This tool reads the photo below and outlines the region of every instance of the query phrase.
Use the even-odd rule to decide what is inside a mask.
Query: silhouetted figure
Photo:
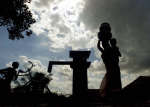
[[[17,78],[17,73],[16,69],[19,67],[19,63],[17,62],[13,62],[12,65],[12,67],[10,67],[3,69],[0,70],[0,74],[4,75],[3,80],[0,80],[0,87],[1,85],[0,90],[0,94],[9,94],[11,90],[11,86],[9,85],[11,85],[11,81],[14,80],[18,79]]]
[[[102,97],[109,96],[107,95],[111,92],[112,86],[111,82],[112,80],[111,74],[112,76],[111,67],[111,63],[112,63],[110,59],[111,59],[111,49],[110,45],[105,45],[107,46],[104,45],[105,48],[103,48],[100,46],[100,42],[99,40],[97,46],[100,51],[101,51],[102,55],[101,56],[106,69],[106,73],[101,83],[100,88],[100,92]]]
[[[106,71],[106,73],[104,77],[100,86],[101,96],[106,97],[104,96],[108,96],[114,93],[115,92],[116,92],[120,91],[122,86],[121,85],[120,71],[119,62],[119,57],[121,57],[121,52],[120,54],[119,49],[116,45],[117,43],[116,39],[112,38],[111,29],[109,24],[107,23],[102,23],[100,28],[100,32],[98,34],[98,40],[99,38],[97,46],[99,50],[100,50],[102,54],[101,56],[103,61],[105,65]],[[102,48],[101,45],[101,41],[102,43]]]
[[[112,79],[113,77],[112,83],[113,87],[112,85],[112,90],[113,92],[117,92],[121,90],[122,87],[121,82],[120,72],[119,61],[119,57],[121,57],[121,54],[118,47],[116,46],[117,42],[115,38],[113,38],[110,40],[111,50],[111,62],[112,62],[111,66],[113,67],[111,67],[112,73]]]
[[[110,41],[110,43],[112,50],[113,53],[112,53],[114,61],[116,64],[119,64],[119,57],[121,57],[121,54],[118,47],[116,46],[117,42],[118,41],[114,38],[113,37]]]
[[[99,29],[98,36],[98,38],[101,42],[102,40],[102,45],[104,48],[104,45],[108,45],[109,41],[112,37],[111,28],[109,24],[110,23],[104,22],[106,23],[102,23]]]

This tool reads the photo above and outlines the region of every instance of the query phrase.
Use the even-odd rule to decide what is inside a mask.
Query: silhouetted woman
[[[110,40],[112,37],[111,28],[109,24],[110,23],[105,22],[103,23],[102,23],[99,29],[98,36],[98,38],[101,42],[103,46],[106,45],[108,45]]]
[[[100,92],[102,97],[108,96],[115,92],[119,92],[121,89],[122,88],[121,83],[120,73],[119,62],[119,57],[121,57],[121,55],[119,51],[119,49],[116,45],[116,38],[115,40],[114,38],[110,40],[110,46],[109,43],[103,44],[103,49],[100,45],[100,39],[98,42],[97,46],[99,50],[100,50],[102,54],[101,56],[104,64],[105,64],[106,72],[106,73],[101,83],[100,88]]]
[[[103,49],[100,45],[100,41],[99,39],[97,46],[100,51],[101,51],[102,55],[101,56],[106,69],[106,73],[101,83],[100,88],[100,92],[102,97],[108,96],[111,91],[112,87],[112,79],[111,74],[112,76],[111,67],[111,63],[112,63],[110,59],[111,59],[111,48],[109,44],[105,44],[105,46],[103,43]]]

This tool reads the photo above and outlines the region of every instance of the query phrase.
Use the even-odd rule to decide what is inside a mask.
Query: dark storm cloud
[[[96,29],[97,31],[100,24],[100,23],[104,22],[108,22],[111,24],[112,28],[113,37],[116,37],[118,41],[118,44],[123,55],[123,59],[121,63],[121,68],[127,70],[131,72],[138,72],[148,70],[150,69],[150,55],[149,57],[150,49],[149,43],[150,39],[150,29],[149,31],[150,25],[150,15],[149,10],[150,12],[150,5],[149,7],[150,1],[148,0],[85,0],[86,4],[84,9],[81,15],[80,14],[80,19],[84,22],[87,28],[93,31]]]

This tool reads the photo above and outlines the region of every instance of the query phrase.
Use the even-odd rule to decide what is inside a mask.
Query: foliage
[[[8,28],[7,29],[9,34],[9,39],[11,39],[11,40],[24,38],[24,35],[29,36],[32,34],[32,31],[30,30],[29,29],[31,25],[31,24],[35,23],[35,19],[32,16],[32,14],[28,7],[26,3],[30,3],[32,1],[30,0],[2,0],[0,4],[0,26],[4,26]],[[25,31],[25,34],[22,33]]]

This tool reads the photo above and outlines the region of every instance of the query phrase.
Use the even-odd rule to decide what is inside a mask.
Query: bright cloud
[[[67,0],[62,0],[58,2],[57,0],[54,0],[48,4],[50,5],[42,8],[37,6],[36,3],[38,1],[34,0],[36,1],[33,0],[30,6],[31,9],[33,13],[33,15],[36,19],[37,21],[32,27],[33,32],[37,35],[42,35],[47,36],[49,41],[47,46],[49,46],[49,50],[57,52],[59,48],[60,50],[65,49],[68,47],[69,47],[76,50],[79,49],[89,49],[93,47],[95,42],[94,42],[96,38],[95,34],[87,30],[86,29],[83,23],[78,20],[80,14],[83,10],[85,3],[83,0],[77,0],[73,1]]]

